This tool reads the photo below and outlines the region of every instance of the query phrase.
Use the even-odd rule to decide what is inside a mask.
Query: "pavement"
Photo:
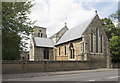
[[[46,72],[30,73],[14,74],[4,74],[2,77],[3,81],[22,81],[20,80],[25,81],[118,81],[119,76],[118,75],[118,69],[110,69],[102,68],[102,69],[86,70],[80,70],[68,71],[64,71],[50,72]]]

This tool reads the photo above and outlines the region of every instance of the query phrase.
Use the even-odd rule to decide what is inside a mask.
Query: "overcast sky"
[[[107,17],[112,14],[115,13],[115,12],[118,8],[118,0],[36,0],[32,3],[36,3],[32,9],[31,9],[32,11],[30,15],[30,17],[34,22],[34,20],[38,21],[34,24],[37,26],[43,27],[47,28],[47,33],[48,37],[52,35],[58,31],[62,28],[64,27],[64,23],[66,22],[69,29],[72,28],[73,28],[78,25],[87,18],[91,17],[89,16],[95,14],[95,10],[97,10],[100,17],[101,18]]]

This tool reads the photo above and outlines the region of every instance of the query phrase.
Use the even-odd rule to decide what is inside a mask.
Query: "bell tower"
[[[35,30],[33,34],[33,37],[36,37],[47,38],[46,29],[47,28],[36,26],[34,26]]]

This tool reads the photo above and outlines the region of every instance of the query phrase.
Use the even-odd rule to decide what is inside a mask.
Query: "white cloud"
[[[64,23],[67,22],[67,25],[69,29],[74,27],[78,25],[83,21],[88,18],[89,18],[90,14],[92,15],[94,13],[95,9],[93,6],[95,3],[94,3],[90,5],[89,2],[117,2],[120,0],[34,0],[33,4],[34,3],[36,3],[34,7],[33,6],[32,11],[30,17],[33,21],[36,20],[38,21],[34,24],[41,27],[46,27],[47,29],[47,35],[50,36],[57,32],[58,31],[63,27],[64,27]],[[109,7],[103,7],[103,10],[97,12],[101,15],[105,15],[108,12],[110,12],[113,6],[110,5]],[[84,9],[82,5],[84,4],[81,2],[85,2],[86,7],[88,5],[91,10],[89,11]],[[30,39],[29,41],[26,42],[30,44]],[[29,48],[30,45],[27,45],[28,48]],[[30,49],[26,49],[28,50]]]
[[[36,4],[32,9],[32,14],[31,12],[30,18],[33,20],[37,20],[37,23],[36,21],[35,25],[45,27],[47,28],[47,32],[48,36],[50,36],[55,33],[63,27],[64,27],[64,23],[67,22],[67,25],[69,29],[74,27],[84,20],[90,16],[88,15],[95,13],[95,11],[94,13],[95,9],[93,7],[90,11],[83,9],[82,4],[81,2],[77,3],[76,4],[74,0],[35,0]]]

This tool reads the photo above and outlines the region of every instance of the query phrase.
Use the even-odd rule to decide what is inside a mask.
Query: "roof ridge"
[[[92,15],[91,18],[85,20],[75,27],[71,28],[72,29],[67,30],[61,38],[55,45],[59,45],[59,44],[68,42],[75,39],[80,38],[80,37],[85,30],[86,30],[88,26],[96,16],[96,13],[93,17]],[[71,33],[75,33],[74,34],[70,35]],[[77,31],[79,33],[76,33]],[[67,35],[68,35],[70,36],[66,36]],[[74,32],[75,30],[76,32]],[[79,27],[80,27],[80,28],[79,29]],[[84,28],[81,28],[82,27]],[[79,30],[80,29],[82,30]],[[77,36],[77,37],[76,38],[76,36]]]
[[[49,39],[51,38],[47,38],[39,37],[33,37],[36,38],[45,39]]]
[[[57,32],[48,38],[51,38],[55,35],[61,31],[65,28],[67,28],[69,30],[67,26],[65,26],[62,28]]]
[[[35,46],[42,47],[48,47],[53,48],[54,46],[54,44],[52,40],[48,38],[46,38],[34,37]]]

